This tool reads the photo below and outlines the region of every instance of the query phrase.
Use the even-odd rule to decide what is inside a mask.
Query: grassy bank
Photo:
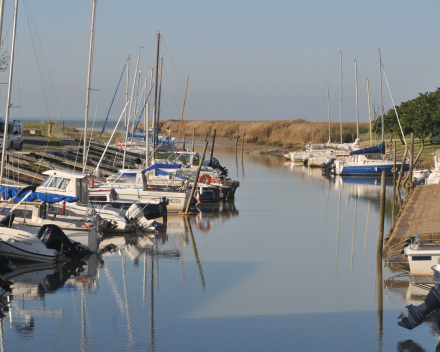
[[[223,137],[232,139],[242,135],[245,130],[245,142],[271,146],[281,146],[286,148],[290,148],[300,143],[305,143],[311,141],[318,143],[323,143],[328,141],[328,122],[312,122],[301,119],[297,120],[254,121],[231,121],[233,120],[209,121],[193,120],[183,121],[182,134],[184,129],[187,136],[192,136],[194,128],[196,136],[204,136],[207,131],[210,137],[216,129],[216,136]],[[356,135],[356,123],[343,123],[343,142],[353,142]],[[164,132],[167,126],[174,132],[178,132],[180,120],[165,120],[160,122],[160,127]],[[340,128],[339,123],[331,123],[331,137],[333,141],[340,141]],[[363,122],[360,126],[360,133],[366,133],[369,125]]]

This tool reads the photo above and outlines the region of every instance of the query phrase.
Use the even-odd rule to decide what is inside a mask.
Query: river
[[[198,217],[169,216],[166,229],[161,231],[154,243],[148,238],[136,236],[105,238],[109,251],[89,258],[80,266],[66,265],[63,269],[30,265],[19,267],[9,278],[16,283],[13,294],[4,310],[0,328],[0,351],[22,351],[31,347],[36,350],[77,351],[350,351],[436,350],[439,334],[433,324],[425,323],[412,331],[397,326],[397,318],[411,299],[411,289],[399,272],[383,267],[381,283],[376,266],[376,252],[379,215],[380,178],[323,178],[319,170],[296,166],[280,157],[249,154],[235,156],[229,148],[215,147],[215,155],[229,170],[229,177],[240,181],[236,202],[216,206],[203,206]],[[387,185],[386,234],[399,207],[392,202],[392,185]]]

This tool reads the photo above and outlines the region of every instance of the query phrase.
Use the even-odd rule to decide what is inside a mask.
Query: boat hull
[[[342,166],[341,168],[336,170],[336,174],[341,175],[381,175],[382,171],[386,171],[386,174],[392,175],[392,170],[394,166],[393,164],[379,165],[371,165],[365,164],[367,165],[355,165],[351,166],[347,165]],[[405,163],[404,167],[404,171],[409,171],[409,165]],[[401,164],[397,164],[396,166],[400,171]]]

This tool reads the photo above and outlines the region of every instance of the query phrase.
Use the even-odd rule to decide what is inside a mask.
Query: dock
[[[407,238],[412,237],[419,233],[436,233],[440,232],[440,183],[433,185],[429,185],[417,186],[401,211],[395,224],[391,228],[389,233],[385,239],[385,246],[383,252],[385,256],[391,246]],[[426,235],[425,238],[440,238],[440,235]]]

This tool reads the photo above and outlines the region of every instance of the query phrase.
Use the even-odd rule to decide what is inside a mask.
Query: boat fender
[[[206,177],[207,179],[207,183],[205,184],[210,185],[212,180],[211,176],[207,174],[202,174],[204,175],[201,175],[198,181],[198,182],[203,183],[203,181]]]
[[[92,186],[94,185],[94,180],[95,179],[91,178],[89,180],[89,185]]]

